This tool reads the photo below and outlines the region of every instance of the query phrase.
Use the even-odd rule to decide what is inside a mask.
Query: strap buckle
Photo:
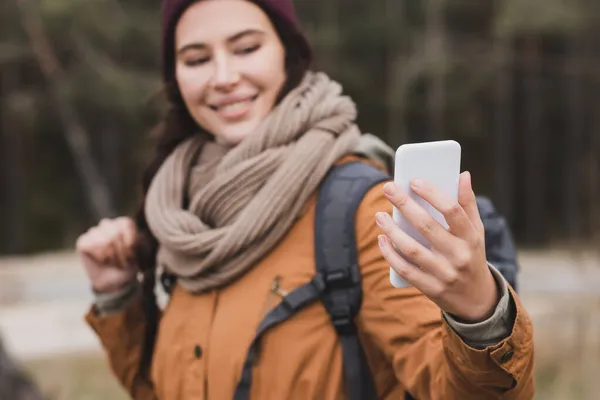
[[[349,306],[340,304],[336,307],[334,306],[330,311],[330,317],[333,325],[336,331],[340,335],[348,335],[352,334],[356,332],[356,328],[353,322],[353,317]]]
[[[356,284],[353,280],[352,273],[353,268],[345,268],[343,269],[337,269],[329,271],[324,277],[325,286],[324,297],[324,301],[325,305],[328,310],[332,323],[336,331],[340,335],[352,335],[357,331],[353,320],[354,316],[351,305],[355,303],[352,297],[354,295]]]
[[[358,268],[354,266],[350,268],[339,269],[330,271],[325,275],[325,282],[327,289],[336,289],[353,287],[354,284],[351,273],[352,270]]]

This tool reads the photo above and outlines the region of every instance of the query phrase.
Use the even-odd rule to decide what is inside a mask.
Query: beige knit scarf
[[[321,73],[308,73],[300,85],[286,96],[251,136],[214,161],[194,166],[194,158],[202,148],[202,141],[199,135],[181,144],[162,165],[149,188],[145,208],[148,225],[160,244],[157,263],[178,277],[181,285],[191,292],[198,293],[227,285],[244,274],[273,248],[288,231],[332,165],[343,156],[352,153],[359,141],[360,133],[355,123],[356,113],[355,104],[347,97],[341,95],[341,86]]]

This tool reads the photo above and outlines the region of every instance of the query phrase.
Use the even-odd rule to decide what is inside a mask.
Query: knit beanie
[[[199,0],[163,0],[162,11],[162,67],[163,81],[166,82],[173,80],[174,76],[175,27],[180,17],[189,6]],[[289,35],[292,39],[291,46],[298,46],[299,53],[309,64],[312,59],[312,51],[306,36],[302,33],[297,15],[292,0],[247,0],[254,3],[263,9],[269,16],[273,15],[280,19],[283,24],[273,25],[281,27],[280,29],[289,29]],[[278,33],[281,38],[281,32]]]

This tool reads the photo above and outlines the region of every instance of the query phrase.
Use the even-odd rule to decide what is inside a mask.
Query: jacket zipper
[[[278,277],[277,275],[272,283],[271,288],[272,292],[279,295],[279,296],[284,297],[288,295],[289,294],[286,290],[281,289],[280,284],[282,278],[278,274]]]
[[[277,298],[281,299],[288,295],[288,292],[281,288],[281,284],[282,276],[277,275],[272,282],[265,306],[264,315],[268,314],[274,307],[276,302]]]

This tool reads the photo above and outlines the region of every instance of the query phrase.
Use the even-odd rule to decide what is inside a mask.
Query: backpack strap
[[[332,168],[321,185],[315,215],[315,257],[317,273],[312,281],[298,288],[285,297],[262,321],[248,351],[242,374],[234,395],[234,400],[249,400],[252,380],[252,367],[257,361],[260,339],[270,329],[285,321],[309,304],[320,299],[329,314],[342,346],[344,374],[349,400],[375,400],[377,396],[371,373],[358,336],[354,320],[360,309],[362,301],[361,275],[358,263],[356,236],[356,212],[366,193],[377,184],[392,178],[388,175],[363,162],[353,162]],[[493,263],[515,288],[516,278],[511,280],[511,270],[517,271],[516,253],[510,232],[487,198],[477,197],[477,204],[486,230],[486,249],[489,261]],[[404,400],[415,400],[407,391]]]
[[[486,258],[504,277],[515,291],[517,291],[517,277],[519,270],[518,256],[512,234],[505,219],[495,208],[491,200],[484,196],[477,196],[476,199],[479,212],[484,226],[485,236]]]
[[[317,274],[323,277],[325,288],[322,294],[322,301],[340,338],[343,352],[343,369],[349,400],[364,400],[378,399],[373,379],[360,342],[354,320],[360,309],[362,301],[361,273],[358,264],[356,236],[356,213],[360,203],[368,191],[376,184],[391,179],[390,176],[363,162],[352,162],[332,168],[321,185],[316,207],[315,224],[315,254]]]
[[[258,327],[257,332],[249,348],[246,359],[244,363],[242,373],[234,394],[234,400],[249,400],[250,396],[252,380],[252,369],[255,363],[257,362],[261,338],[267,331],[287,320],[296,313],[308,305],[318,300],[325,287],[325,285],[320,275],[316,275],[310,282],[296,289],[282,299],[282,301],[267,314]]]

